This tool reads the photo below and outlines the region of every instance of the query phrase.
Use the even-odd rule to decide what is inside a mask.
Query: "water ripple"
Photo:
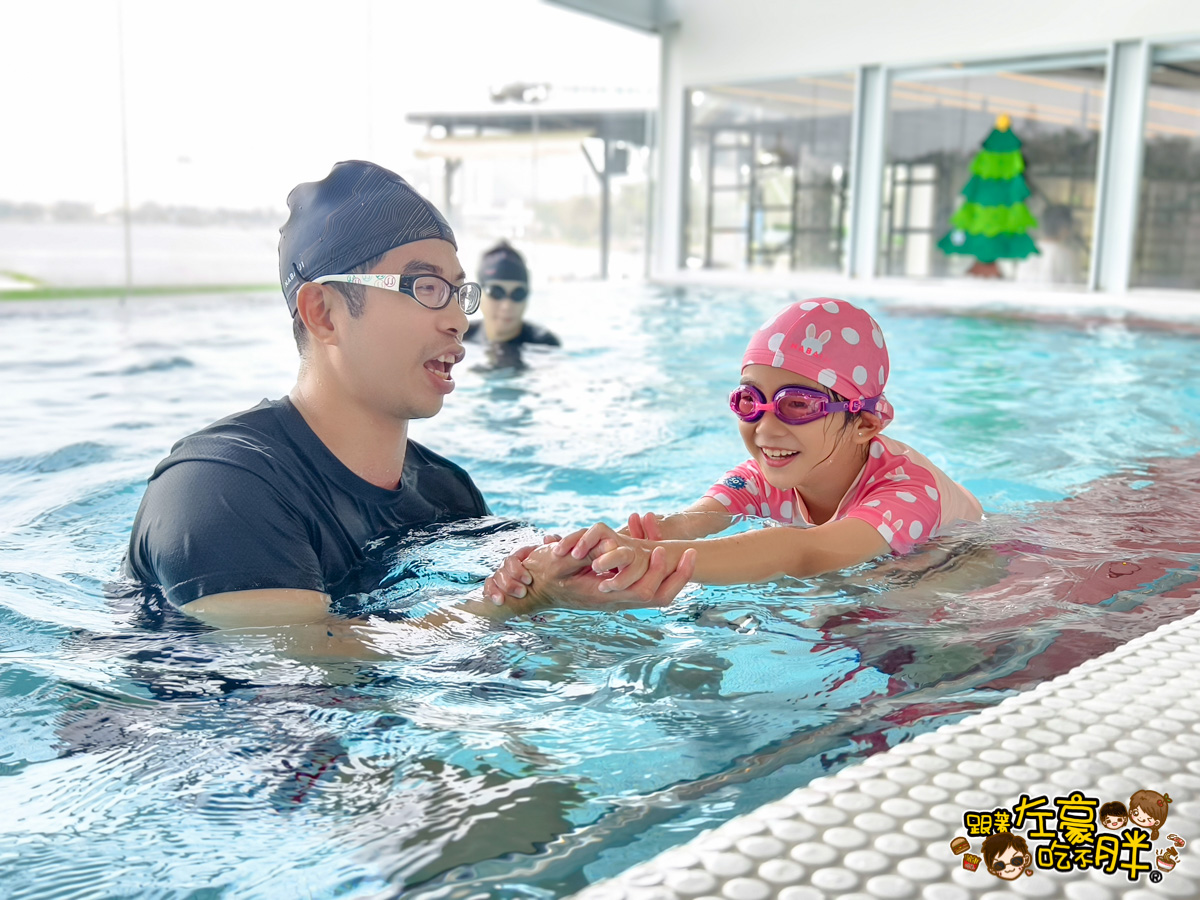
[[[48,474],[61,472],[113,459],[115,451],[114,446],[91,441],[84,441],[63,447],[47,453],[34,456],[0,459],[0,474],[23,474],[27,473]]]
[[[167,358],[156,359],[143,363],[133,364],[119,369],[95,372],[94,377],[106,377],[129,376],[152,373],[159,373],[179,369],[187,369],[192,368],[196,365],[190,358],[181,356],[172,356]]]

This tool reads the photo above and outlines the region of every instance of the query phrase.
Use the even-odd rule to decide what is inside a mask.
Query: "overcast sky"
[[[336,160],[367,157],[404,173],[416,166],[412,152],[423,131],[404,122],[408,112],[489,107],[488,87],[519,81],[547,81],[564,91],[569,87],[654,91],[657,80],[657,52],[654,38],[534,0],[206,0],[0,0],[0,199],[42,202],[79,199],[105,211],[121,204],[121,155],[118,2],[122,16],[131,202],[279,209],[292,185],[323,177]]]

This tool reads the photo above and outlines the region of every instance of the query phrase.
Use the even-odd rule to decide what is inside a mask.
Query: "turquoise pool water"
[[[1197,339],[1103,323],[1069,327],[925,314],[865,301],[884,327],[893,356],[894,436],[915,446],[978,494],[991,515],[985,529],[909,557],[826,578],[742,588],[690,588],[667,610],[602,614],[554,611],[494,628],[415,631],[390,662],[293,660],[262,638],[210,633],[108,598],[147,474],[176,438],[222,415],[288,391],[296,365],[283,303],[278,296],[212,296],[128,302],[11,303],[0,306],[0,422],[0,798],[0,895],[15,897],[558,897],[605,877],[828,772],[1027,687],[1194,608],[1200,551],[1200,351]],[[522,372],[465,371],[441,416],[413,426],[413,436],[467,466],[502,521],[462,527],[380,549],[392,572],[376,603],[431,606],[461,597],[511,550],[541,533],[689,503],[743,454],[725,402],[745,339],[787,296],[589,284],[540,291],[530,315],[561,335],[565,351],[527,352]]]

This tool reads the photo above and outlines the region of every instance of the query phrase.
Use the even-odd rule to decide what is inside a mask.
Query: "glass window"
[[[1105,62],[1103,54],[1058,62],[1035,61],[976,67],[949,66],[895,73],[890,86],[888,150],[883,181],[879,275],[952,278],[972,274],[1038,284],[1085,284],[1090,263],[1099,141],[1105,90]],[[964,189],[980,171],[979,154],[995,128],[1020,140],[1018,151],[1008,136],[988,144],[999,155],[1020,153],[1025,170],[1018,172],[1001,167],[981,175],[992,182],[964,195]],[[1026,233],[1038,250],[1018,261],[1004,256],[1028,244],[1018,235]],[[986,208],[957,215],[960,205],[973,202]],[[966,243],[974,232],[988,239],[984,244]],[[1023,204],[1037,224],[1031,224],[1017,205]],[[946,245],[964,249],[946,253]],[[1015,236],[995,241],[995,234]]]
[[[1200,237],[1200,47],[1186,48],[1161,48],[1155,52],[1147,99],[1139,212],[1131,283],[1135,286],[1198,289],[1200,285],[1200,259],[1193,236]]]
[[[706,87],[689,92],[688,183],[684,242],[685,264],[691,268],[818,269],[841,271],[844,262],[850,197],[848,176],[855,79],[854,73],[819,77],[800,77],[751,85]]]

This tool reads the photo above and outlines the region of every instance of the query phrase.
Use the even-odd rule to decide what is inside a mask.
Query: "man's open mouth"
[[[458,361],[456,355],[452,354],[444,354],[436,358],[425,363],[425,368],[438,375],[446,380],[450,380],[450,373],[453,365]]]

